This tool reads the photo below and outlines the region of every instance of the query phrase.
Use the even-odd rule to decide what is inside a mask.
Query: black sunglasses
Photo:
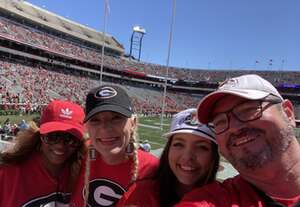
[[[81,141],[75,136],[69,133],[61,132],[53,132],[41,136],[41,140],[45,143],[49,145],[53,145],[62,142],[66,145],[73,147],[77,147],[80,145]]]

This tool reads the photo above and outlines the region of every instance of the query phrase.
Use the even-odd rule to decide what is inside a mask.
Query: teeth
[[[254,139],[247,137],[244,138],[240,138],[235,141],[234,146],[238,146],[251,141]]]
[[[181,169],[188,171],[196,170],[195,169],[195,168],[188,166],[182,166],[181,164],[180,168],[181,166]]]
[[[59,155],[63,155],[65,153],[63,152],[54,150],[54,152],[53,150],[54,154]]]
[[[105,142],[111,142],[116,140],[116,138],[101,138],[97,140],[100,140],[98,141]]]

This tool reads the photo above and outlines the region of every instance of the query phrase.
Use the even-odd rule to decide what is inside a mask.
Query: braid
[[[133,146],[133,151],[131,157],[132,155],[133,163],[133,167],[131,173],[132,174],[130,184],[134,183],[137,180],[138,176],[138,166],[139,162],[138,157],[138,152],[139,146],[138,142],[137,125],[137,118],[134,114],[132,118],[136,120],[136,125],[135,123],[134,129],[132,133],[130,138],[130,142],[132,142]]]
[[[89,185],[90,169],[90,162],[92,154],[92,150],[94,150],[92,146],[89,146],[89,147],[86,160],[85,166],[86,170],[85,168],[84,184],[84,206],[88,206],[87,205],[89,194]]]
[[[134,131],[133,135],[134,143],[133,158],[133,167],[132,172],[131,183],[135,182],[137,180],[138,176],[138,166],[139,162],[138,157],[138,150],[139,146],[137,141],[136,138],[136,131]]]

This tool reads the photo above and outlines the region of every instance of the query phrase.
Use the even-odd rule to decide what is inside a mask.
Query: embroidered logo
[[[219,89],[225,89],[234,88],[239,84],[238,79],[232,78],[230,79],[228,79],[221,83],[220,82]]]
[[[110,87],[104,87],[102,88],[95,93],[95,97],[98,98],[105,99],[115,97],[117,95],[117,91],[114,88]]]
[[[197,121],[196,111],[191,112],[188,116],[187,115],[184,119],[184,123],[188,125],[195,126],[199,124],[198,119]]]
[[[72,119],[72,115],[73,111],[72,111],[68,108],[64,109],[61,109],[61,114],[60,112],[59,116],[65,118]]]

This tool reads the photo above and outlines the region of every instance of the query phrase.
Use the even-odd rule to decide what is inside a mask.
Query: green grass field
[[[156,149],[164,147],[165,143],[166,143],[166,139],[161,136],[168,131],[170,126],[170,118],[164,118],[163,127],[161,130],[160,125],[160,118],[139,117],[139,123],[138,132],[140,141],[147,140],[151,143],[152,149]],[[19,123],[23,118],[27,121],[31,120],[36,117],[38,116],[36,115],[24,116],[15,116],[11,115],[9,116],[0,116],[0,124],[2,125],[4,121],[8,118],[10,119],[12,123]],[[299,143],[300,141],[300,128],[296,128],[296,133]]]

